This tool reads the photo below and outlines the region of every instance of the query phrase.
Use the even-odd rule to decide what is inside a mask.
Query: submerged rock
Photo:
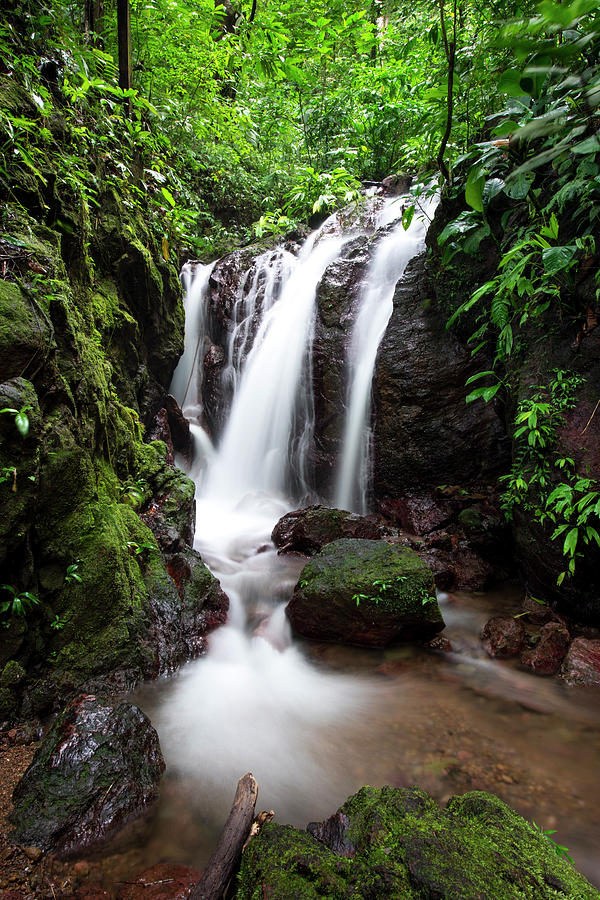
[[[286,612],[295,630],[302,636],[318,640],[381,647],[396,639],[429,638],[443,629],[444,624],[436,598],[432,572],[414,551],[381,541],[350,539],[342,539],[326,545],[303,569]]]
[[[382,536],[383,528],[364,517],[344,510],[334,509],[319,505],[315,505],[287,513],[277,522],[270,538],[281,551],[293,551],[311,555],[321,550],[323,546],[341,538],[355,538],[376,540]]]
[[[128,821],[142,813],[156,798],[159,782],[165,767],[157,735],[148,718],[135,706],[126,702],[101,700],[91,695],[82,695],[68,705],[55,722],[13,794],[14,809],[9,818],[15,829],[13,837],[17,842],[65,855],[87,848],[109,837]]]
[[[135,880],[122,885],[117,894],[117,900],[187,900],[202,874],[201,870],[192,868],[184,865],[171,863],[159,863],[141,873]]]

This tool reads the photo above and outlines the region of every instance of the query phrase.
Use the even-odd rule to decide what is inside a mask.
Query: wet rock
[[[140,517],[153,533],[161,550],[166,553],[173,553],[193,544],[195,513],[195,484],[183,472],[165,465],[164,449],[157,443],[140,445],[137,456],[137,466],[139,475],[147,482],[152,496],[148,502],[143,503],[140,512]]]
[[[467,379],[481,369],[479,364],[445,327],[447,317],[429,300],[424,254],[412,261],[396,287],[393,312],[380,347],[374,380],[374,396],[376,411],[374,446],[375,489],[378,497],[396,499],[413,495],[434,494],[436,488],[444,484],[488,483],[510,467],[509,448],[502,421],[491,404],[465,404]]]
[[[566,627],[558,622],[550,622],[541,627],[540,639],[535,647],[521,654],[521,663],[530,668],[537,674],[544,675],[551,675],[556,674],[567,651],[570,640],[570,635]]]
[[[573,640],[561,668],[560,675],[569,685],[600,686],[600,639],[589,639],[580,637]]]
[[[168,863],[161,863],[151,867],[138,876],[134,881],[122,886],[117,893],[117,900],[187,900],[202,874],[201,870],[178,864]]]
[[[385,514],[391,515],[396,522],[405,530],[412,534],[419,535],[425,535],[437,530],[452,521],[456,514],[456,503],[443,498],[439,499],[434,498],[430,493],[421,493],[419,494],[407,494],[397,499],[386,498],[382,500],[380,506]]]
[[[383,536],[385,529],[366,518],[350,512],[317,505],[289,512],[279,520],[272,532],[271,539],[282,552],[296,552],[312,555],[322,549],[324,545],[342,538],[355,538],[375,540]]]
[[[90,885],[81,888],[74,893],[68,896],[65,900],[112,900],[110,893],[96,886]]]
[[[361,289],[361,283],[369,262],[371,248],[366,235],[362,235],[345,244],[339,257],[326,270],[317,290],[317,314],[313,347],[313,378],[315,413],[315,433],[314,466],[316,487],[325,497],[331,492],[337,463],[340,458],[344,424],[346,380],[346,352],[355,317]]]
[[[145,715],[136,707],[126,702],[101,700],[91,695],[82,695],[68,705],[53,725],[13,794],[14,807],[10,817],[14,829],[13,840],[64,855],[74,853],[106,839],[128,821],[141,814],[156,798],[159,782],[165,767],[156,732]]]
[[[146,433],[149,441],[153,441],[160,440],[166,445],[167,449],[166,461],[168,465],[174,465],[174,450],[170,427],[166,409],[159,409]]]
[[[454,581],[453,586],[456,590],[481,591],[487,588],[494,579],[495,571],[492,565],[472,548],[463,545],[459,547],[453,555]]]
[[[532,624],[537,625],[543,625],[555,619],[556,615],[550,606],[542,601],[536,599],[529,594],[524,597],[523,606],[523,610],[527,612],[527,621]]]
[[[438,635],[426,643],[427,648],[438,652],[449,653],[454,650],[450,641],[442,635]]]
[[[192,441],[189,424],[173,395],[167,394],[164,400],[164,407],[167,413],[168,423],[174,450],[182,454],[186,459],[191,455],[192,447]]]
[[[525,630],[520,620],[512,617],[504,617],[498,616],[490,619],[483,628],[481,636],[484,648],[491,657],[506,658],[518,655],[523,648],[526,640]]]
[[[392,174],[385,177],[381,183],[383,191],[387,196],[399,196],[407,193],[412,182],[411,176],[396,174]]]
[[[414,900],[514,900],[518,896],[528,900],[554,900],[558,894],[580,900],[598,900],[598,891],[564,859],[557,855],[551,843],[529,823],[492,794],[475,791],[451,798],[443,811],[426,792],[416,787],[400,789],[364,787],[344,804],[332,818],[322,823],[311,823],[307,833],[289,826],[270,823],[250,842],[243,855],[237,897],[243,900],[259,897],[281,900],[319,900],[324,897],[352,897],[376,900],[383,898],[410,898]]]
[[[432,572],[413,551],[380,541],[344,539],[327,544],[304,568],[285,611],[294,629],[303,636],[317,640],[382,647],[396,639],[405,640],[430,637],[443,629],[444,625],[435,594]]]

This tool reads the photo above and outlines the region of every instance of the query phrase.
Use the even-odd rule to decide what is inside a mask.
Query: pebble
[[[89,874],[90,868],[88,861],[77,861],[73,867],[74,874],[81,877],[85,877]]]
[[[31,860],[35,862],[39,860],[43,856],[43,851],[39,848],[34,846],[30,846],[23,849],[24,854]]]

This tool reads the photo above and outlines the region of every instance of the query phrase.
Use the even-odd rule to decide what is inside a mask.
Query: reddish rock
[[[491,657],[506,658],[519,655],[524,646],[526,637],[524,628],[520,620],[512,617],[503,617],[497,616],[489,620],[483,628],[481,636],[484,648]]]
[[[442,635],[437,635],[426,644],[426,648],[439,652],[449,653],[453,651],[451,643],[447,638]]]
[[[561,668],[560,675],[567,683],[573,685],[578,684],[588,686],[600,686],[600,640],[596,639],[577,638],[572,642]]]
[[[401,527],[412,534],[425,535],[440,528],[452,520],[456,511],[456,504],[443,498],[437,500],[429,493],[411,495],[407,494],[398,499],[385,498],[380,502],[379,507],[382,513],[390,518]]]
[[[173,442],[166,409],[162,408],[156,413],[147,433],[147,441],[161,440],[167,445],[167,451],[166,462],[170,465],[174,465],[174,451]]]
[[[454,555],[454,588],[458,590],[475,591],[483,590],[488,587],[494,576],[494,570],[491,564],[471,548],[461,546]]]
[[[135,882],[123,885],[117,893],[117,900],[187,900],[201,875],[203,871],[183,865],[168,863],[160,863],[146,870],[136,878]]]
[[[549,605],[535,599],[531,596],[527,594],[523,602],[523,610],[528,612],[527,621],[533,624],[542,625],[554,620],[555,615]]]
[[[570,635],[566,627],[558,622],[549,622],[541,628],[541,636],[539,642],[533,649],[527,650],[521,655],[521,662],[537,674],[544,675],[551,675],[556,674],[567,651],[570,640]]]
[[[325,545],[341,538],[354,538],[376,540],[381,538],[385,529],[366,518],[344,510],[334,509],[319,505],[315,505],[288,513],[280,519],[273,530],[271,538],[281,552],[298,552],[308,555],[316,554]]]

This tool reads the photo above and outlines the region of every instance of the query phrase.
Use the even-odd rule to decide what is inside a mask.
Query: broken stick
[[[220,900],[235,869],[241,856],[243,847],[252,825],[258,792],[258,785],[252,774],[248,773],[239,779],[232,808],[216,846],[202,875],[191,894],[189,900]]]

